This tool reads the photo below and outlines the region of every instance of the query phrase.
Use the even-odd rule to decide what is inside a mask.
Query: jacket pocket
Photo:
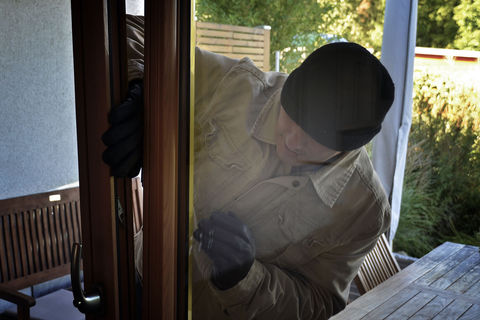
[[[227,131],[227,130],[213,119],[208,122],[209,129],[205,136],[205,144],[209,157],[218,165],[226,169],[237,169],[243,171],[248,170],[251,165],[244,155],[240,152]]]
[[[281,253],[274,258],[271,262],[283,268],[291,270],[295,270],[299,267],[304,265],[322,254],[334,248],[337,244],[328,243],[323,241],[323,239],[314,236],[310,236],[297,243],[292,243],[285,248]]]

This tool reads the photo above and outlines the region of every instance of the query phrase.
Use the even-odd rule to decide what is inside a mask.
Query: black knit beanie
[[[348,151],[361,147],[367,143],[380,131],[382,122],[394,100],[394,85],[388,72],[378,59],[367,50],[358,44],[345,42],[338,42],[323,46],[315,51],[296,69],[288,76],[281,93],[281,104],[286,113],[307,133],[319,143],[331,149],[339,151]]]

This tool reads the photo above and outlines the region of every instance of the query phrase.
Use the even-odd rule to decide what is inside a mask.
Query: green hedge
[[[480,95],[478,90],[438,74],[415,73],[412,125],[409,140],[400,221],[394,243],[394,251],[403,251],[412,256],[420,257],[445,241],[450,241],[480,246]]]

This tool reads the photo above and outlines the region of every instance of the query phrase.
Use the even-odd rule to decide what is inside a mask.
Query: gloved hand
[[[210,218],[201,220],[198,225],[198,229],[194,231],[193,237],[200,243],[201,248],[213,262],[213,268],[211,280],[216,287],[221,290],[225,290],[231,288],[244,278],[248,273],[255,259],[255,246],[254,239],[248,227],[232,213],[221,213],[217,212],[212,214]]]
[[[109,120],[111,127],[103,134],[102,139],[107,148],[103,153],[103,159],[111,168],[112,175],[118,177],[128,177],[132,178],[138,175],[143,163],[143,87],[142,80],[135,80],[130,82],[126,100],[122,102],[119,106],[112,108],[109,115]]]

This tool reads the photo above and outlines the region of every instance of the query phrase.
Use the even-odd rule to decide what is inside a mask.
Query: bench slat
[[[3,229],[3,217],[0,217],[0,237],[1,235],[0,239],[0,278],[2,282],[7,280],[8,279],[7,266],[7,256],[3,240],[4,236]]]
[[[75,202],[75,203],[77,210],[77,220],[79,236],[79,241],[81,241],[82,228],[81,221],[81,213],[80,206],[80,202],[79,200]]]
[[[68,250],[69,252],[71,247],[72,248],[74,241],[73,237],[74,237],[73,229],[72,224],[72,211],[73,207],[72,203],[69,203],[66,207],[66,221],[68,233]]]
[[[32,242],[32,254],[34,258],[34,270],[31,272],[40,272],[42,269],[42,265],[40,253],[40,245],[38,236],[36,220],[37,218],[36,214],[36,210],[31,210],[30,212],[29,219],[30,227]]]
[[[22,276],[21,264],[21,255],[20,251],[19,242],[15,240],[18,239],[18,235],[17,214],[10,215],[11,235],[13,240],[12,242],[13,258],[14,256],[13,263],[13,264],[15,268],[15,277],[19,277]]]
[[[40,266],[36,268],[39,271],[45,270],[47,269],[47,265],[45,249],[45,239],[43,234],[42,223],[42,209],[37,209],[32,216],[34,219],[32,220],[37,238],[38,244],[38,249],[37,254],[39,255],[40,259]]]
[[[79,226],[77,218],[78,214],[79,213],[77,209],[76,202],[74,203],[72,203],[72,214],[73,232],[73,241],[78,243],[80,239],[79,236],[78,229],[79,231]]]
[[[53,264],[52,251],[52,244],[51,233],[49,229],[48,217],[49,215],[48,207],[46,208],[42,208],[42,218],[41,222],[42,228],[44,235],[45,244],[46,262],[47,268],[51,268],[55,265]]]
[[[5,237],[4,242],[5,240],[6,253],[8,272],[8,279],[12,279],[15,278],[15,272],[13,258],[14,260],[13,254],[11,236],[10,228],[11,228],[10,220],[10,216],[5,216],[3,220],[4,233]]]
[[[68,263],[67,262],[64,256],[63,245],[63,236],[60,224],[60,218],[61,212],[60,207],[63,206],[57,204],[54,208],[55,223],[55,227],[57,238],[57,243],[59,258],[59,263],[60,265],[66,263]]]
[[[54,207],[56,206],[53,206],[49,207],[48,212],[49,231],[51,239],[52,257],[52,266],[56,266],[60,265],[58,251],[58,242],[56,230],[54,220],[55,215],[55,211]]]
[[[24,213],[23,212],[19,212],[16,216],[18,228],[18,237],[19,241],[20,253],[22,269],[22,276],[24,276],[28,274],[28,262],[27,258],[26,241],[24,225],[23,220]]]
[[[68,256],[69,258],[69,250],[70,250],[68,242],[68,231],[66,221],[66,208],[67,204],[65,204],[61,206],[61,215],[60,213],[62,231],[63,239],[64,254],[65,254],[66,261],[69,261]]]
[[[23,210],[22,215],[23,224],[25,232],[25,246],[27,262],[28,273],[26,274],[30,274],[34,272],[35,268],[35,264],[33,256],[33,247],[31,235],[30,220],[29,221],[30,214],[28,211],[24,211]]]

